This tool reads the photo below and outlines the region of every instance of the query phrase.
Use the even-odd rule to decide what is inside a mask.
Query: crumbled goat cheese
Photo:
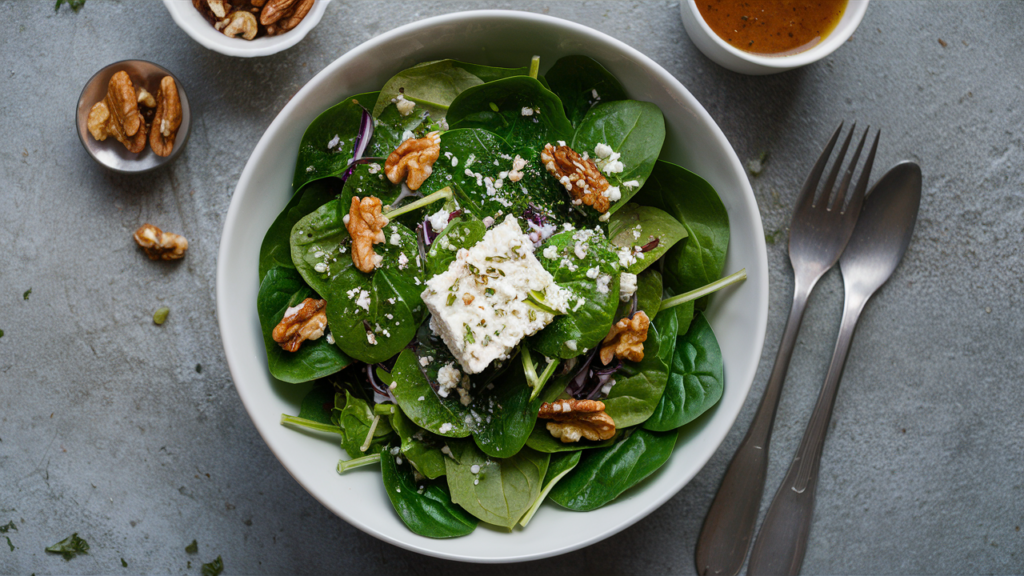
[[[627,301],[631,298],[636,291],[637,287],[637,275],[626,272],[622,272],[620,276],[620,300]]]
[[[598,143],[595,148],[595,153],[598,158],[603,159],[607,158],[613,154],[613,149],[608,145],[604,143]]]
[[[480,470],[480,466],[476,464],[472,465],[470,470],[472,474],[478,474]]]
[[[521,110],[521,115],[525,117],[533,116],[534,114],[534,109],[530,107],[523,107]]]
[[[565,346],[571,351],[577,351],[578,346],[576,340],[568,340],[564,342]],[[555,406],[559,406],[559,404],[555,404]]]
[[[531,292],[544,299],[547,306],[560,311],[566,310],[571,293],[555,284],[552,276],[541,265],[535,256],[533,244],[521,228],[516,218],[510,214],[503,222],[489,229],[482,240],[470,249],[460,249],[448,270],[429,279],[421,297],[431,314],[430,328],[440,335],[467,374],[479,373],[495,360],[508,358],[511,351],[525,337],[533,334],[552,322],[554,315],[527,304]]]
[[[318,273],[323,273],[327,272],[328,268],[328,264],[321,262],[318,263],[314,265],[314,270]]]
[[[612,279],[610,275],[602,275],[597,279],[596,288],[600,294],[607,294],[609,291],[609,286],[611,279]]]
[[[587,270],[586,276],[591,279],[596,279],[600,274],[600,267],[594,267]]]
[[[622,183],[624,187],[633,188],[638,187],[640,186],[640,182],[638,180],[634,179],[635,180],[630,180]]]
[[[403,251],[402,253],[400,253],[398,261],[400,270],[404,270],[407,266],[409,262],[408,258]]]
[[[399,234],[396,232],[397,233],[392,233],[389,240],[392,245],[399,246],[401,242],[401,238]]]
[[[368,343],[371,345],[376,345],[377,342],[376,337],[373,333],[368,331],[366,334]]]
[[[457,386],[462,376],[459,370],[455,368],[453,363],[449,363],[439,369],[438,376],[438,381],[439,387],[437,392],[442,398],[447,398],[451,390]]]
[[[441,232],[446,227],[451,213],[443,208],[437,212],[427,217],[429,222],[430,222],[431,226],[435,232]]]
[[[332,333],[327,333],[326,337],[326,341],[330,344],[335,344],[335,340]]]
[[[519,155],[516,155],[513,161],[512,170],[507,173],[508,179],[513,182],[519,182],[523,177],[523,168],[529,163]]]
[[[614,203],[621,199],[621,192],[619,187],[615,186],[609,186],[603,193],[604,196],[608,198],[611,203]]]
[[[371,163],[367,165],[367,166],[369,174],[373,175],[379,173],[381,169],[381,165],[377,163]]]
[[[338,145],[340,141],[340,136],[336,135],[328,142],[327,147],[328,149],[333,148]]]
[[[444,434],[450,432],[454,426],[450,423],[443,423],[439,428],[439,433]],[[451,455],[450,449],[445,445],[441,452],[448,454],[450,457]]]
[[[407,116],[412,113],[415,107],[415,102],[405,99],[403,95],[399,94],[393,101],[394,101],[399,112],[403,116]]]
[[[495,219],[490,216],[486,216],[483,220],[483,224],[485,225],[485,228],[489,228],[494,224],[494,220]]]
[[[544,258],[549,259],[554,259],[558,257],[558,247],[554,245],[550,245],[545,248],[542,254]]]

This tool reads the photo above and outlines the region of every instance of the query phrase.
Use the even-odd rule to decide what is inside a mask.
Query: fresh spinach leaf
[[[273,340],[272,332],[284,316],[287,309],[300,304],[307,298],[318,298],[317,294],[306,284],[296,270],[278,267],[269,270],[261,283],[257,299],[257,312],[260,320],[270,374],[282,382],[297,383],[306,382],[334,374],[353,361],[334,345],[328,342],[327,336],[314,340],[306,340],[296,352],[286,352]]]
[[[571,55],[559,59],[544,76],[553,92],[562,102],[566,115],[574,127],[578,126],[588,111],[599,102],[608,102],[626,99],[626,94],[620,83],[600,64],[591,58],[580,55]]]
[[[588,449],[606,447],[614,444],[615,438],[598,442],[594,442],[584,439],[571,443],[564,443],[550,434],[546,427],[547,420],[538,420],[535,425],[526,443],[528,447],[539,452],[546,453],[557,453],[576,452]]]
[[[520,521],[520,525],[525,528],[550,492],[559,481],[573,470],[579,463],[581,456],[581,452],[570,452],[552,455],[548,468],[543,481],[543,486],[540,494],[531,507]]]
[[[609,237],[611,244],[619,248],[628,248],[632,251],[636,247],[647,248],[642,252],[643,258],[636,258],[635,262],[628,267],[627,272],[638,274],[656,262],[674,245],[688,235],[685,227],[670,214],[657,208],[630,203],[613,214],[608,223]]]
[[[444,456],[440,448],[442,442],[440,438],[417,426],[398,408],[390,418],[390,424],[398,435],[401,442],[401,453],[421,474],[429,479],[434,479],[445,474]]]
[[[373,117],[378,117],[391,102],[400,94],[406,99],[416,103],[418,108],[427,111],[435,120],[445,116],[449,106],[458,95],[467,89],[484,83],[507,77],[527,74],[527,68],[502,68],[465,63],[453,60],[440,60],[422,63],[398,73],[385,84],[373,109]]]
[[[224,568],[222,557],[219,555],[215,560],[201,565],[201,572],[202,576],[218,576],[223,572]]]
[[[472,532],[476,527],[478,521],[452,502],[449,492],[445,487],[430,483],[425,484],[419,490],[410,470],[397,465],[395,458],[386,447],[380,451],[382,475],[387,494],[396,512],[411,531],[422,536],[433,538],[450,538],[464,536]]]
[[[448,445],[454,457],[446,459],[447,479],[453,502],[460,505],[469,513],[485,522],[511,529],[538,498],[547,469],[550,455],[536,452],[528,448],[524,448],[512,457],[499,459],[489,458],[468,440],[450,440]]]
[[[391,223],[383,230],[388,242],[375,245],[374,251],[383,258],[381,267],[370,274],[363,273],[353,266],[350,251],[350,239],[339,215],[337,201],[331,201],[296,223],[291,234],[292,259],[303,279],[327,301],[328,325],[337,344],[346,355],[367,363],[378,363],[393,357],[411,341],[427,313],[420,297],[423,283],[423,270],[414,233],[399,223]]]
[[[428,278],[446,271],[455,258],[459,248],[470,248],[480,241],[486,233],[486,228],[481,220],[470,214],[464,214],[453,219],[441,233],[436,237],[426,255],[426,272]]]
[[[347,98],[323,112],[307,127],[300,142],[292,187],[295,192],[309,182],[323,178],[340,175],[346,170],[353,155],[355,138],[358,133],[364,109],[372,109],[380,93],[372,92],[357,95]]]
[[[694,317],[695,307],[696,301],[689,301],[673,308],[676,313],[678,325],[678,330],[677,335],[682,336],[686,334]],[[664,287],[665,298],[676,295],[675,291],[668,287]]]
[[[503,377],[493,382],[493,388],[485,387],[475,389],[470,412],[481,416],[473,433],[474,440],[481,451],[492,457],[503,458],[519,452],[526,443],[535,425],[541,402],[540,397],[530,401],[532,390],[527,384],[525,374],[521,362],[514,362]]]
[[[90,548],[89,544],[83,539],[78,536],[77,532],[59,542],[46,548],[45,552],[60,554],[65,560],[69,560],[80,554],[87,554]]]
[[[28,290],[23,293],[23,300],[28,301],[30,296],[32,292],[32,288],[29,288]]]
[[[362,445],[369,434],[375,416],[369,404],[363,399],[354,396],[346,390],[346,402],[339,415],[338,424],[342,429],[341,440],[341,447],[353,458],[363,456]],[[373,438],[366,452],[372,453],[376,452],[376,448],[386,442],[386,438],[392,431],[388,417],[381,415],[373,432]]]
[[[452,395],[447,398],[440,398],[433,390],[423,371],[416,353],[408,349],[402,351],[395,364],[392,374],[398,384],[392,392],[403,412],[413,423],[435,434],[451,438],[469,437],[471,430],[465,419],[470,416],[468,407],[462,405],[458,399]],[[434,376],[439,366],[433,364]]]
[[[427,115],[421,111],[402,115],[394,104],[385,107],[383,111],[376,119],[374,127],[373,137],[367,149],[365,156],[372,157],[386,157],[411,135],[416,138],[420,138],[426,135],[429,124]]]
[[[332,413],[335,401],[335,390],[333,386],[323,383],[319,383],[312,388],[303,398],[301,402],[298,417],[320,423],[331,425],[336,425],[332,418]]]
[[[675,432],[661,433],[637,429],[625,439],[610,447],[587,452],[576,467],[556,485],[549,495],[552,500],[562,507],[576,511],[589,511],[602,507],[615,499],[628,489],[636,485],[663,465],[672,454],[678,436]]]
[[[198,545],[197,540],[194,539],[190,544],[185,547],[185,552],[189,554],[198,554]]]
[[[465,128],[478,128],[493,132],[517,149],[525,147],[539,152],[545,144],[572,140],[573,128],[566,116],[560,100],[536,79],[525,76],[514,76],[466,89],[452,103],[447,116],[447,121],[452,129]]]
[[[316,181],[296,192],[268,230],[261,244],[259,260],[259,277],[261,282],[268,271],[275,266],[294,269],[291,256],[290,239],[292,228],[302,218],[337,196],[340,190],[340,180],[331,178]]]
[[[618,257],[602,234],[589,230],[561,232],[550,237],[536,251],[542,265],[553,277],[556,284],[572,292],[566,313],[555,318],[553,322],[528,340],[530,347],[547,357],[566,359],[578,356],[597,345],[608,333],[618,306],[620,273]],[[544,255],[550,246],[556,250],[551,259]],[[578,256],[585,252],[583,259]]]
[[[664,257],[664,276],[665,286],[674,296],[708,284],[720,278],[723,270],[730,236],[728,214],[719,196],[712,186],[699,176],[679,166],[659,160],[647,183],[634,200],[639,204],[657,207],[671,214],[686,228],[688,235],[687,240],[676,245]],[[698,301],[696,309],[704,309],[707,297]]]
[[[13,552],[16,548],[11,541],[9,536],[5,536],[6,541],[9,547],[11,552]]]
[[[652,103],[629,100],[622,100],[599,104],[590,110],[579,125],[572,142],[572,148],[581,154],[586,151],[594,158],[600,168],[604,171],[604,162],[597,153],[597,144],[609,145],[613,152],[620,155],[618,161],[622,163],[622,172],[604,172],[611,185],[620,187],[621,197],[609,210],[612,214],[627,204],[630,199],[646,182],[661,152],[665,137],[664,117],[659,108]]]
[[[616,422],[616,428],[620,429],[641,424],[651,416],[663,395],[667,382],[675,341],[677,318],[670,309],[655,316],[648,329],[647,339],[644,344],[644,358],[639,362],[623,361],[623,366],[616,375],[616,383],[603,401],[606,407],[606,412]]]
[[[720,400],[724,389],[724,364],[719,344],[709,323],[703,313],[698,311],[686,335],[678,338],[675,348],[667,386],[656,410],[643,426],[649,430],[660,431],[673,430],[694,420]]]

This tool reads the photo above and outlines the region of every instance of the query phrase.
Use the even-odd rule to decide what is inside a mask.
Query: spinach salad
[[[716,191],[698,175],[660,158],[665,138],[665,120],[657,105],[628,99],[625,88],[600,64],[584,56],[568,56],[539,76],[539,58],[522,68],[499,68],[448,60],[423,63],[397,74],[378,91],[350,96],[316,117],[301,139],[290,201],[269,229],[260,247],[258,309],[271,376],[286,383],[314,383],[296,415],[282,415],[282,424],[320,431],[340,444],[347,456],[337,463],[338,473],[363,465],[379,465],[385,490],[399,518],[416,534],[438,539],[468,535],[480,521],[508,529],[527,525],[545,499],[572,511],[589,511],[609,503],[662,467],[672,454],[680,429],[717,404],[725,387],[722,353],[704,311],[711,292],[745,278],[745,271],[721,278],[729,239],[729,217]]]

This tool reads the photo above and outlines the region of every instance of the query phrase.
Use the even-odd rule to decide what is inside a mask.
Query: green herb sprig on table
[[[45,551],[51,553],[61,554],[65,560],[70,560],[79,554],[87,554],[90,547],[88,543],[83,539],[79,537],[77,532],[59,542],[46,548]]]

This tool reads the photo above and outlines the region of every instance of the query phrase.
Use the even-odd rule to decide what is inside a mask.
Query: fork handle
[[[816,490],[822,452],[839,384],[857,321],[867,299],[851,296],[848,291],[841,325],[834,352],[825,381],[801,443],[784,480],[772,501],[754,544],[747,575],[799,574],[806,551],[813,515]]]
[[[721,485],[705,519],[697,544],[695,556],[698,574],[733,576],[740,573],[753,535],[764,490],[768,461],[768,450],[779,399],[809,295],[816,281],[802,281],[797,277],[795,281],[793,302],[771,375],[753,421],[726,472]]]

